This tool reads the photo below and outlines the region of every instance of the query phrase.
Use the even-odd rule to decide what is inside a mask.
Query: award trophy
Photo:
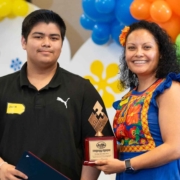
[[[110,158],[117,158],[117,145],[116,138],[113,136],[103,136],[102,131],[108,121],[108,119],[106,115],[102,111],[102,107],[98,101],[97,101],[94,107],[93,108],[94,110],[88,120],[89,122],[96,132],[95,137],[89,137],[85,139],[85,159],[83,164],[92,166],[95,165],[94,161],[99,160],[104,160]]]

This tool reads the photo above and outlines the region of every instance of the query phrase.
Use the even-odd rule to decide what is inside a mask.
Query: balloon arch
[[[26,2],[25,0],[0,0],[0,20],[4,19],[5,17],[9,17],[11,18],[15,16],[26,16],[29,11],[29,9],[28,2],[30,2],[30,1]]]
[[[172,39],[178,46],[180,48],[180,0],[82,0],[82,7],[84,11],[80,17],[80,23],[84,29],[92,31],[91,36],[93,42],[99,45],[107,44],[111,39],[120,45],[119,42],[119,35],[124,26],[127,26],[134,22],[141,20],[145,20],[155,22],[160,26],[165,29]],[[0,0],[0,21],[6,17],[22,16],[26,16],[29,11],[29,7],[28,2],[31,2],[31,0]],[[180,54],[180,50],[179,49],[177,54]]]
[[[180,47],[180,0],[82,0],[82,7],[84,12],[80,17],[80,23],[84,29],[92,31],[91,37],[94,42],[99,45],[106,44],[111,39],[119,44],[119,35],[124,26],[127,26],[134,22],[141,20],[145,20],[155,22],[160,26],[166,30],[174,42]]]

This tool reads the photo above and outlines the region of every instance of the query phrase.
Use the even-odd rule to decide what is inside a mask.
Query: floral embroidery
[[[140,144],[145,145],[143,144],[147,144],[147,140],[145,138],[141,138],[140,140]]]
[[[120,102],[120,106],[124,106],[123,105],[128,103],[129,98],[127,98],[125,99]]]
[[[119,116],[121,111],[119,110],[117,110],[114,118],[113,128],[116,129],[117,128],[119,123],[118,122]]]
[[[144,96],[140,96],[139,98],[134,100],[130,100],[129,105],[126,103],[121,106],[119,104],[119,111],[118,109],[114,119],[113,127],[115,130],[115,135],[116,135],[118,139],[126,139],[122,142],[121,140],[121,144],[127,145],[140,144],[140,139],[145,138],[144,134],[142,130],[141,118],[140,116],[144,100]],[[120,115],[124,117],[123,120],[119,117]],[[126,114],[127,112],[127,116]],[[120,119],[122,120],[119,120]]]
[[[137,124],[140,119],[139,115],[140,113],[140,109],[141,111],[142,107],[139,103],[137,106],[132,106],[128,111],[127,119],[126,120],[126,124],[129,125],[133,124]]]
[[[128,141],[128,144],[131,145],[138,144],[137,141],[136,141],[132,139]]]
[[[149,104],[150,98],[152,94],[155,89],[163,80],[162,79],[158,81],[142,94],[141,95],[131,96],[132,91],[131,91],[123,97],[119,105],[114,118],[113,125],[114,131],[117,138],[122,146],[121,147],[121,151],[126,152],[132,152],[136,151],[137,152],[150,149],[154,147],[154,142],[148,129],[148,123],[146,115],[146,112],[144,115],[143,111],[148,111]]]
[[[130,127],[129,133],[129,137],[132,139],[136,139],[136,128],[138,127],[134,126],[131,128]]]
[[[119,138],[123,138],[127,136],[127,132],[126,128],[124,124],[120,124],[119,128],[118,126],[116,133],[117,131],[116,136]]]

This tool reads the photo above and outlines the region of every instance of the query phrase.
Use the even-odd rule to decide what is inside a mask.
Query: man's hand
[[[3,164],[0,168],[0,180],[15,180],[24,179],[28,179],[28,177],[23,173],[15,169],[15,166],[5,163],[6,164]]]

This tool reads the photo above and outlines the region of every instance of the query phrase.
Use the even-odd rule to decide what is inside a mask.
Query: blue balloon
[[[103,14],[105,13],[102,13],[98,12],[95,6],[95,0],[82,0],[82,5],[84,12],[85,15],[91,19],[96,22],[110,22],[115,19],[115,15],[114,12]]]
[[[91,37],[94,43],[98,45],[102,45],[106,44],[109,40],[109,37],[103,38],[105,39],[100,39],[97,37],[92,33],[92,36]]]
[[[124,23],[125,25],[129,25],[133,23],[138,21],[138,20],[133,18],[130,12],[130,6],[133,1],[134,0],[118,0],[116,4],[115,11],[115,15],[118,21]]]
[[[111,36],[112,38],[116,43],[120,45],[119,39],[120,33],[121,35],[121,31],[125,26],[126,25],[122,23],[117,20],[115,20],[111,25]]]
[[[133,18],[130,12],[130,7],[133,0],[82,0],[82,7],[84,11],[80,18],[80,22],[82,26],[83,27],[88,30],[92,30],[92,38],[95,43],[100,45],[104,44],[108,42],[111,37],[116,43],[120,45],[119,40],[119,36],[124,26],[127,26],[133,23],[138,21],[139,20]]]
[[[84,28],[88,30],[92,30],[95,24],[95,22],[87,17],[85,14],[82,14],[80,17],[80,23],[82,26]]]
[[[109,13],[113,11],[115,7],[115,0],[96,0],[95,5],[96,8],[98,12],[103,13]]]
[[[98,24],[94,24],[96,25],[94,26],[92,34],[99,39],[106,39],[110,37],[110,28],[109,24],[101,23],[96,23]]]
[[[97,23],[94,27],[92,32],[92,36],[91,36],[93,41],[97,44],[100,45],[102,45],[108,42],[110,38],[110,28],[109,24],[105,23]]]

